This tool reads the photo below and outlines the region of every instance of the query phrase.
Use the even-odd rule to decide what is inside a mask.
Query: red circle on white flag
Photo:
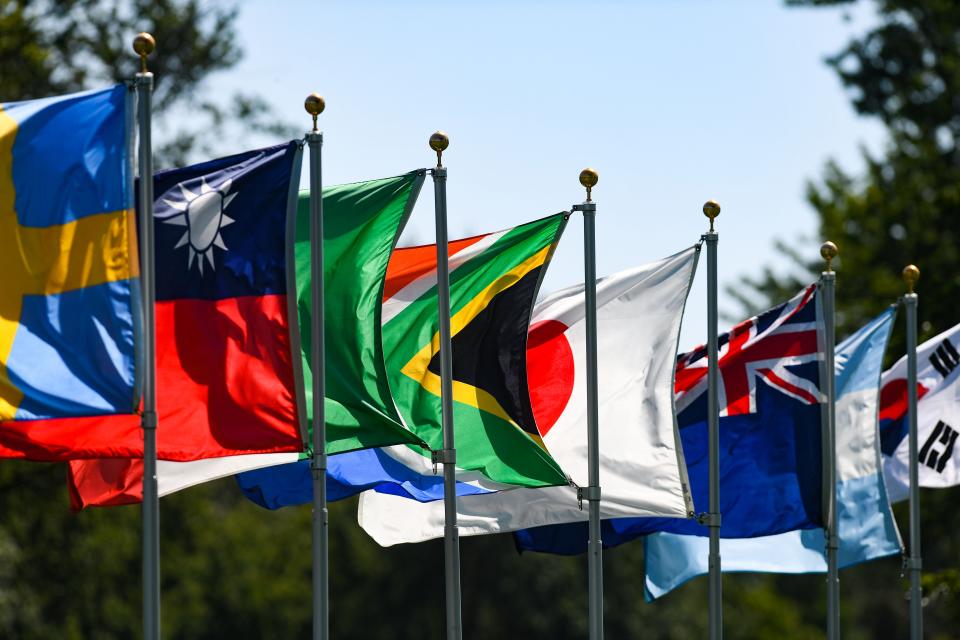
[[[533,325],[528,332],[527,353],[527,373],[529,394],[533,412],[540,435],[545,436],[554,425],[568,404],[573,389],[575,368],[572,350],[565,334],[568,327],[557,320],[544,320]]]

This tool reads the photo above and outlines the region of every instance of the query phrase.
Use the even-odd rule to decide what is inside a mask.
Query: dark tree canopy
[[[960,291],[960,45],[960,4],[953,0],[878,0],[868,3],[877,10],[877,24],[827,60],[848,91],[858,114],[880,120],[889,137],[884,152],[873,156],[865,151],[866,172],[855,177],[833,162],[828,163],[820,180],[808,184],[807,198],[819,217],[819,237],[835,241],[840,247],[838,278],[838,336],[849,334],[894,301],[905,291],[901,273],[904,266],[913,262],[921,269],[919,315],[922,341],[960,322],[960,306],[955,302]],[[960,622],[960,546],[955,535],[960,523],[960,488],[921,491],[927,628],[928,637],[951,637]],[[744,279],[748,290],[769,302],[782,299],[816,277],[823,264],[816,256],[799,256],[787,240],[779,242],[779,248],[798,267],[792,276],[779,277],[769,270],[759,279]],[[879,587],[892,579],[873,563],[848,572]],[[906,604],[896,603],[894,626],[886,630],[891,637],[905,635]],[[890,363],[905,353],[902,320],[886,357]],[[790,0],[794,6],[839,6],[855,4],[852,0]],[[896,506],[901,533],[908,532],[906,504]],[[747,307],[758,296],[741,296]],[[881,627],[875,627],[877,635],[886,635]]]
[[[237,8],[220,3],[214,4],[197,0],[0,0],[0,60],[4,60],[0,79],[0,100],[13,101],[77,91],[129,80],[138,69],[138,60],[131,50],[132,37],[140,31],[149,31],[157,39],[158,49],[148,63],[155,76],[154,111],[159,145],[155,150],[158,166],[172,166],[224,152],[223,136],[228,133],[239,143],[250,134],[266,134],[275,138],[295,136],[289,127],[277,122],[265,100],[256,94],[238,93],[216,100],[203,85],[215,73],[231,69],[243,58],[235,28]]]
[[[838,280],[842,333],[856,329],[903,292],[901,269],[913,261],[921,268],[921,317],[926,338],[960,321],[951,301],[960,284],[960,247],[957,242],[960,225],[956,215],[960,201],[960,6],[952,0],[878,0],[879,24],[826,61],[836,71],[859,113],[882,121],[890,137],[883,153],[875,157],[865,152],[866,174],[854,177],[835,163],[828,164],[820,181],[808,184],[807,198],[820,217],[820,236],[839,244],[842,276]],[[770,298],[778,298],[800,285],[801,278],[778,278],[769,273],[751,283]],[[819,260],[796,255],[784,241],[780,247],[802,268],[807,280],[822,268]],[[799,6],[850,5],[851,0],[791,0],[788,4]]]

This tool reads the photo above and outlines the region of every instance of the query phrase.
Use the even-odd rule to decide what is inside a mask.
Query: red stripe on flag
[[[816,404],[820,401],[817,397],[807,391],[788,382],[778,375],[773,371],[769,369],[764,369],[757,371],[766,378],[774,381],[776,385],[793,394],[803,399],[810,404]]]
[[[81,458],[118,457],[129,457],[142,456],[143,440],[139,415],[113,415],[99,417],[28,421],[14,421],[0,423],[0,458],[55,462]]]
[[[70,508],[74,511],[79,511],[86,507],[92,506],[107,507],[141,503],[143,495],[143,459],[129,459],[78,460],[69,463],[68,480],[68,489],[70,496]]]
[[[158,431],[158,446],[168,460],[190,460],[242,453],[296,451],[302,447],[298,426],[285,295],[259,297],[241,297],[216,301],[182,300],[157,304],[157,387],[161,425]]]
[[[436,269],[436,244],[395,249],[392,254],[387,269],[383,300],[387,300],[418,278]],[[480,241],[490,234],[484,234],[448,242],[448,257],[453,255]]]
[[[156,303],[157,348],[158,458],[183,461],[242,454],[300,451],[302,447],[296,412],[285,295],[221,299],[217,301],[179,300]],[[138,415],[114,415],[85,418],[8,422],[0,425],[0,457],[52,461],[88,458],[142,458],[142,435]]]

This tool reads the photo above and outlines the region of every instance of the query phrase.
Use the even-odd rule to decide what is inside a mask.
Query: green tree
[[[139,67],[130,42],[139,30],[154,33],[159,45],[149,64],[155,75],[155,153],[159,165],[175,165],[224,151],[224,136],[242,144],[252,136],[290,137],[290,128],[276,122],[262,97],[242,94],[215,99],[206,88],[209,76],[234,66],[243,56],[235,34],[236,9],[212,7],[195,0],[0,0],[0,101],[16,101],[82,90],[129,80]],[[140,635],[140,512],[134,508],[96,510],[76,516],[69,514],[64,466],[2,460],[0,470],[0,638],[128,638]],[[234,487],[223,482],[164,502],[164,588],[174,606],[164,612],[169,637],[189,637],[196,623],[213,630],[221,626],[212,616],[226,609],[208,605],[210,592],[220,593],[222,577],[216,564],[227,554],[241,566],[259,566],[272,559],[269,553],[259,553],[271,533],[254,510],[235,509],[239,499]],[[291,528],[309,533],[296,519],[303,514],[291,512],[271,521],[289,541]],[[257,610],[290,613],[277,603],[285,594],[280,586],[272,599],[265,591]],[[253,547],[234,544],[238,532],[249,530]],[[294,625],[310,617],[308,613],[288,616]],[[284,566],[273,566],[270,571],[284,578]],[[212,599],[217,603],[231,601],[225,597]]]
[[[838,335],[849,334],[894,301],[905,291],[900,272],[907,263],[916,263],[921,270],[919,315],[922,341],[960,322],[955,297],[960,291],[960,145],[960,5],[953,0],[873,0],[877,21],[873,27],[827,60],[849,92],[858,114],[880,120],[888,132],[888,143],[879,155],[863,151],[866,167],[864,175],[852,175],[834,162],[828,163],[820,180],[809,184],[806,198],[819,216],[819,237],[835,241],[840,249],[838,276]],[[960,487],[947,490],[923,490],[921,496],[926,605],[925,610],[927,637],[953,637],[960,622],[960,594],[956,580],[960,545],[956,537],[960,516],[956,508]],[[846,628],[854,633],[868,630],[867,637],[906,636],[908,610],[902,594],[907,582],[897,582],[897,567],[887,560],[844,571],[842,579]],[[797,268],[788,276],[779,276],[769,269],[759,279],[744,278],[748,296],[738,296],[748,310],[757,293],[766,302],[781,300],[815,278],[824,263],[815,256],[800,255],[787,241],[777,245]],[[787,4],[801,7],[854,5],[857,0],[788,0]],[[888,351],[888,362],[900,357],[905,346],[902,323]],[[902,531],[908,531],[906,503],[894,508]]]
[[[154,111],[157,166],[180,166],[189,160],[224,152],[222,141],[228,134],[232,141],[246,142],[253,133],[276,138],[290,137],[300,132],[278,121],[264,99],[258,95],[238,92],[228,96],[212,96],[205,83],[213,74],[233,68],[243,57],[235,29],[237,8],[224,8],[197,0],[0,0],[0,57],[4,62],[0,82],[0,101],[15,101],[71,92],[129,80],[138,69],[138,60],[131,50],[132,37],[141,30],[154,34],[159,47],[148,63],[155,76]]]

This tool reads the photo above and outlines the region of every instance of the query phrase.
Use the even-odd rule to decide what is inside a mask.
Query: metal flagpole
[[[836,402],[834,353],[836,344],[835,333],[835,281],[836,275],[832,268],[832,261],[838,254],[838,248],[833,242],[827,241],[821,245],[820,252],[826,263],[825,271],[820,276],[825,340],[824,355],[825,387],[827,400],[826,409],[826,424],[827,448],[824,478],[826,497],[826,528],[825,532],[828,570],[827,581],[827,637],[831,640],[840,640],[839,583],[839,561],[838,557],[839,543],[837,531],[837,500],[836,433],[835,406]]]
[[[709,485],[708,512],[704,520],[709,529],[708,575],[709,587],[709,639],[714,640],[722,639],[722,578],[720,548],[720,535],[721,517],[719,499],[720,492],[719,467],[719,412],[718,389],[718,306],[717,257],[718,235],[714,228],[714,220],[720,213],[720,206],[715,200],[709,200],[703,206],[703,213],[710,219],[710,229],[702,236],[707,248],[707,282],[708,318],[707,345],[708,367],[708,440],[709,456],[708,467]]]
[[[440,336],[439,351],[441,370],[441,391],[443,450],[433,452],[433,463],[443,463],[445,521],[444,536],[445,564],[446,624],[448,640],[458,640],[462,639],[459,537],[457,523],[456,477],[455,472],[456,454],[454,436],[452,374],[452,359],[447,224],[446,183],[447,171],[442,162],[442,154],[449,144],[449,137],[439,130],[430,136],[429,147],[437,153],[437,166],[431,171],[434,183],[437,260],[439,332]]]
[[[328,589],[329,579],[328,546],[329,542],[326,482],[327,456],[325,450],[326,433],[325,426],[325,358],[323,262],[323,219],[321,153],[323,134],[317,129],[317,117],[325,108],[324,98],[314,92],[305,99],[304,107],[312,118],[312,130],[306,133],[306,140],[310,150],[310,223],[312,312],[311,323],[312,399],[313,406],[311,467],[313,496],[312,534],[313,636],[314,640],[326,640],[329,635],[329,604]]]
[[[596,206],[591,197],[593,187],[598,183],[598,175],[595,170],[588,168],[580,172],[579,181],[586,189],[586,199],[584,203],[572,206],[572,210],[582,212],[584,221],[584,254],[586,325],[588,464],[588,486],[578,488],[578,499],[587,499],[589,520],[588,557],[589,634],[590,640],[601,640],[603,636],[603,577],[600,507],[599,449],[597,359],[596,292],[595,229]]]
[[[923,633],[923,615],[922,608],[920,515],[918,469],[917,398],[917,317],[918,295],[913,291],[920,274],[919,269],[913,265],[909,265],[903,269],[903,276],[909,291],[901,298],[906,311],[907,339],[908,392],[909,476],[910,480],[909,495],[910,549],[906,563],[910,579],[910,640],[921,640]]]
[[[146,640],[159,640],[160,634],[159,501],[157,479],[157,460],[156,431],[158,422],[156,405],[155,287],[153,171],[151,131],[153,76],[147,69],[147,57],[155,50],[155,41],[151,34],[143,32],[134,37],[133,48],[140,58],[141,68],[135,77],[138,107],[139,149],[139,186],[141,278],[141,287],[143,323],[143,407],[141,419],[144,441],[143,494],[142,510],[143,600],[143,635]]]

